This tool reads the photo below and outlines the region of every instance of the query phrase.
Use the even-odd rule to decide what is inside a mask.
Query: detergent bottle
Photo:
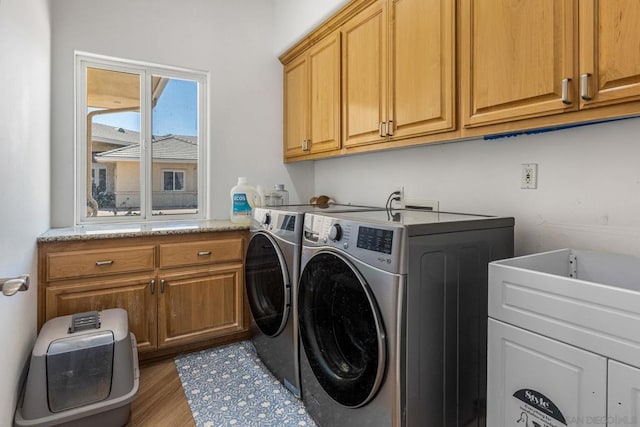
[[[232,188],[230,192],[231,202],[230,220],[234,223],[250,225],[252,216],[252,211],[256,201],[258,194],[256,190],[253,186],[249,185],[246,177],[239,177],[238,180],[237,185]]]

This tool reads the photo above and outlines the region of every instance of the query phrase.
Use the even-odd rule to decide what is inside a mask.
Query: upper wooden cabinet
[[[378,0],[346,23],[342,28],[343,44],[342,86],[343,90],[343,131],[345,147],[390,141],[454,129],[455,125],[454,112],[455,76],[455,3],[449,0]]]
[[[308,50],[308,51],[285,66],[284,73],[284,159],[340,149],[340,33],[336,32]]]
[[[582,108],[586,108],[636,100],[640,99],[640,2],[636,0],[580,0],[580,103]]]
[[[391,28],[391,90],[390,105],[392,125],[390,129],[391,139],[398,139],[455,129],[455,98],[456,94],[455,71],[456,56],[455,43],[455,2],[448,0],[393,0],[391,4],[391,17],[393,24]]]
[[[448,0],[354,0],[321,28],[280,58],[284,65],[284,160],[305,159],[375,149],[385,142],[384,147],[411,145],[400,141],[419,136],[430,135],[455,129],[455,74],[456,52],[455,2]]]
[[[341,30],[343,35],[342,72],[343,101],[342,106],[344,145],[346,147],[385,141],[387,137],[386,127],[389,114],[387,105],[388,85],[387,43],[388,29],[387,0],[378,0],[346,23]]]
[[[602,1],[598,0],[548,0],[526,1],[494,0],[463,0],[461,14],[461,81],[463,116],[463,125],[468,128],[621,103],[640,99],[640,32],[636,29],[640,23],[640,3],[635,0]],[[557,116],[549,122],[558,123],[598,119],[595,115]],[[621,114],[617,111],[603,114],[602,118]]]
[[[284,109],[285,161],[310,159],[465,138],[504,134],[640,115],[640,10],[640,0],[352,0],[279,58],[284,65]],[[315,65],[322,73],[313,74],[313,51],[324,53],[323,61]]]
[[[575,0],[546,0],[524,1],[500,0],[463,0],[461,14],[461,83],[463,114],[463,124],[467,127],[520,119],[537,115],[550,114],[577,107],[571,85],[577,70],[574,58],[574,37],[576,33]]]
[[[308,118],[309,116],[308,108],[309,97],[307,88],[308,84],[307,57],[303,56],[286,65],[284,69],[284,153],[285,159],[300,156],[305,154],[305,146],[307,139]]]

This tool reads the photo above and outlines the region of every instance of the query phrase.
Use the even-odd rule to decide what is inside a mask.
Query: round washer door
[[[268,336],[274,337],[281,333],[285,326],[289,315],[291,298],[290,293],[290,285],[285,262],[273,239],[262,233],[257,233],[251,239],[248,246],[245,264],[245,279],[247,295],[252,315],[256,324],[262,333]]]
[[[327,252],[321,252],[311,258],[301,275],[299,290],[299,327],[301,339],[312,370],[323,389],[337,402],[348,407],[356,407],[363,406],[374,397],[382,382],[385,370],[386,356],[386,338],[377,305],[365,280],[347,260],[335,254]]]

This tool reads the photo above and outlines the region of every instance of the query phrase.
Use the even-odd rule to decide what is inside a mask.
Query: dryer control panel
[[[389,272],[403,274],[405,269],[404,262],[404,243],[405,229],[401,226],[360,222],[346,219],[313,214],[306,214],[304,218],[303,237],[303,246],[312,247],[328,246],[344,252],[367,264]]]

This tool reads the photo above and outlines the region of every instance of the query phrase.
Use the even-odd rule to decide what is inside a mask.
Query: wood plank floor
[[[140,384],[138,394],[132,403],[131,416],[128,426],[149,426],[194,427],[195,423],[185,396],[173,359],[167,359],[140,368]]]

